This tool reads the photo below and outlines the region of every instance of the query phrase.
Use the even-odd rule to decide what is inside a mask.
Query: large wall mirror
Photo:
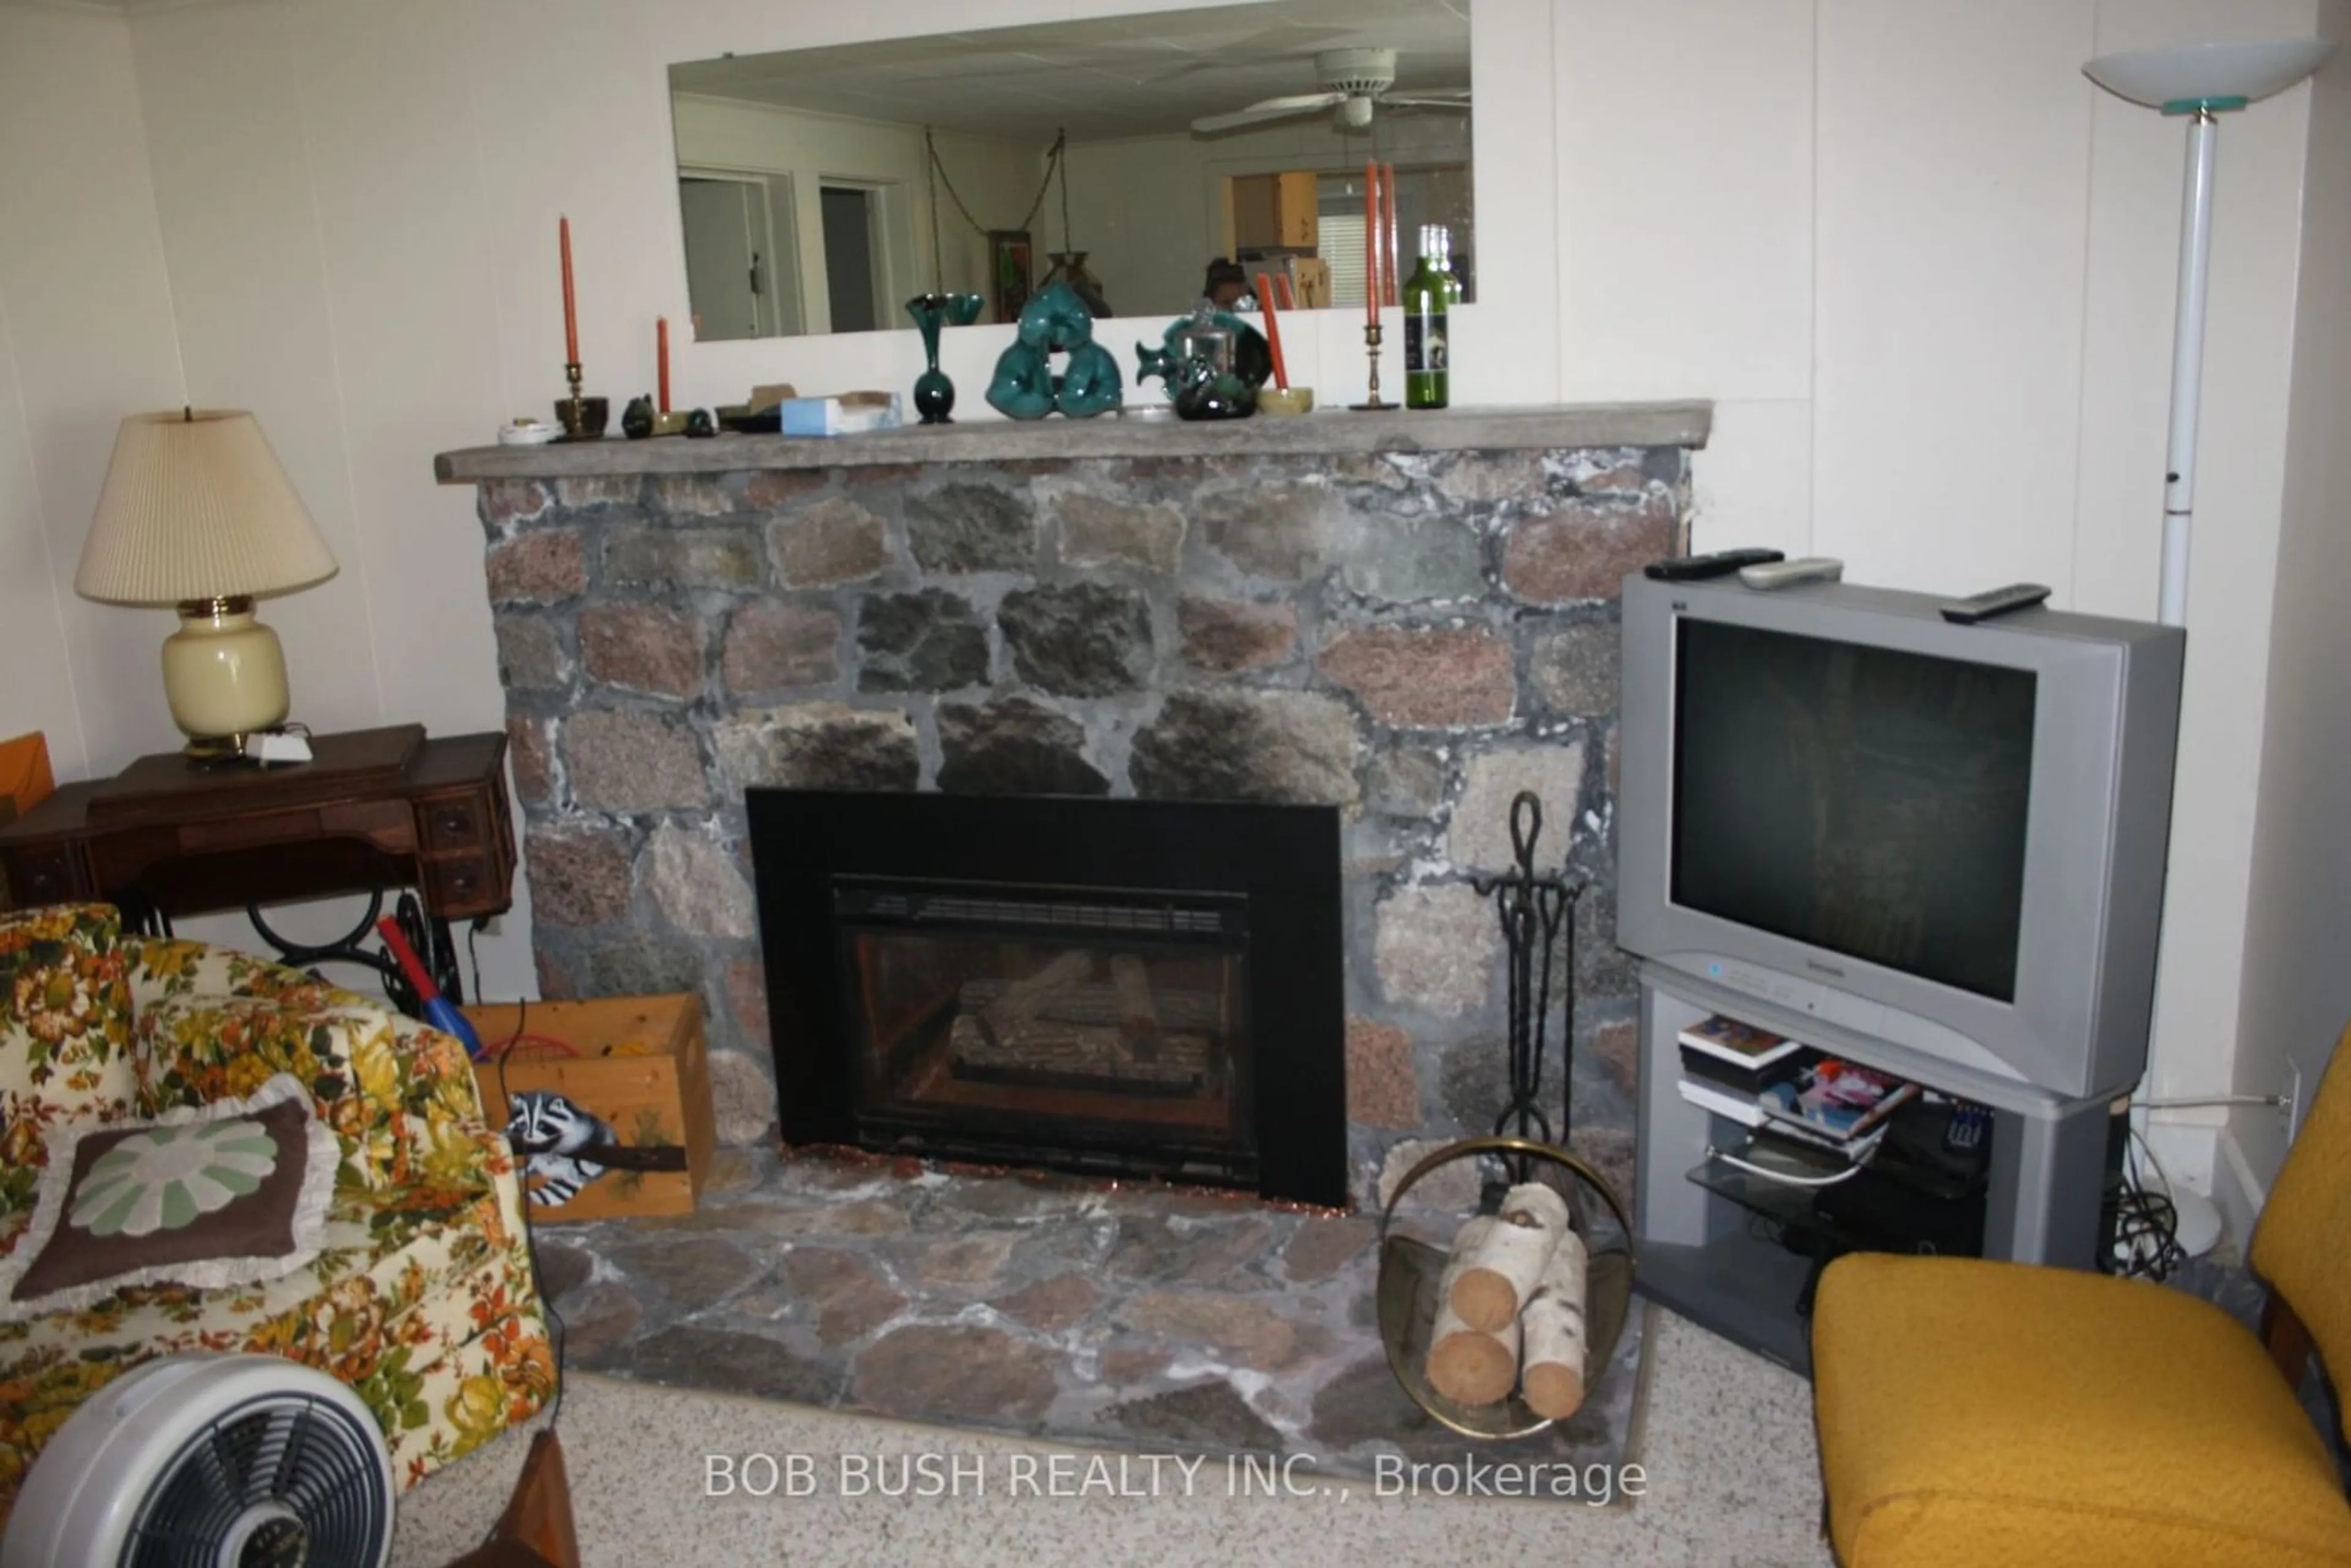
[[[1367,161],[1395,169],[1395,219],[1407,270],[1422,225],[1445,225],[1466,298],[1475,298],[1476,246],[1472,206],[1468,0],[1276,0],[1264,4],[1051,24],[701,61],[670,68],[684,250],[695,331],[703,340],[904,328],[904,300],[935,287],[981,294],[984,321],[1010,319],[1031,291],[1072,270],[1097,314],[1164,318],[1182,314],[1207,291],[1214,261],[1286,278],[1301,308],[1363,308]]]

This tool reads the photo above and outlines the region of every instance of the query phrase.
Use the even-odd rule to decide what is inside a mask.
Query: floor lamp
[[[2179,269],[2159,580],[2158,618],[2165,625],[2185,626],[2197,454],[2219,116],[2283,91],[2312,75],[2337,47],[2326,40],[2287,40],[2243,44],[2212,44],[2112,54],[2087,61],[2083,70],[2097,85],[2126,100],[2189,120]],[[2218,1208],[2208,1199],[2167,1182],[2177,1215],[2178,1242],[2190,1257],[2210,1249],[2221,1231]]]
[[[2313,74],[2336,49],[2330,40],[2293,40],[2246,44],[2214,44],[2113,54],[2088,61],[2083,69],[2094,82],[2124,99],[2190,120],[2180,245],[2160,570],[2159,620],[2167,625],[2184,626],[2200,399],[2218,117],[2288,89]]]

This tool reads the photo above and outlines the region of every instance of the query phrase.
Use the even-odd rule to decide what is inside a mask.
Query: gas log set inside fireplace
[[[749,804],[786,1141],[852,1143],[870,1149],[1209,1183],[1334,1207],[1346,1201],[1337,812],[1318,807],[752,790]]]

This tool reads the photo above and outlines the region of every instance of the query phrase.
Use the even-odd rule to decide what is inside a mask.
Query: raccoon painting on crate
[[[486,1113],[494,1124],[503,1124],[517,1161],[534,1223],[692,1213],[703,1186],[716,1136],[699,1000],[689,994],[471,1007],[465,1009],[486,1047],[475,1071]]]

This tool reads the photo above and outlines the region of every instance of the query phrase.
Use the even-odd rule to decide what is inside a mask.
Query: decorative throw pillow
[[[152,1121],[69,1129],[53,1134],[30,1221],[9,1257],[0,1260],[0,1322],[89,1306],[127,1285],[173,1283],[204,1290],[277,1278],[308,1263],[318,1253],[340,1156],[338,1140],[316,1119],[309,1095],[291,1074],[278,1074],[250,1097],[172,1112]]]

